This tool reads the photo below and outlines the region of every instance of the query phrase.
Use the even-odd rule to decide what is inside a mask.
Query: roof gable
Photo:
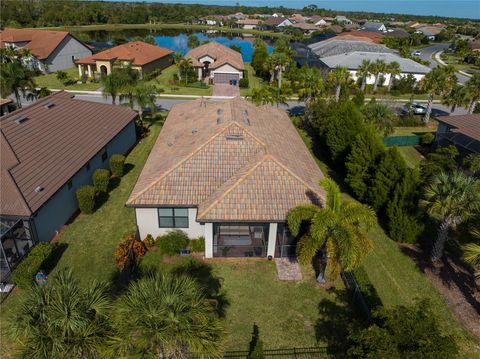
[[[215,41],[213,41],[190,50],[186,55],[186,57],[191,60],[193,66],[198,67],[203,67],[204,65],[198,61],[203,57],[208,56],[215,59],[214,63],[209,65],[209,69],[215,69],[227,63],[229,64],[238,70],[244,70],[244,65],[241,53],[238,52]]]

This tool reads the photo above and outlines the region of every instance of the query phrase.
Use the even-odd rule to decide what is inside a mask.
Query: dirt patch
[[[411,245],[401,245],[402,251],[411,257],[417,264],[420,269],[441,294],[456,317],[469,332],[480,339],[480,293],[471,270],[461,261],[447,254],[439,266],[433,266],[425,257],[423,253],[418,247]]]

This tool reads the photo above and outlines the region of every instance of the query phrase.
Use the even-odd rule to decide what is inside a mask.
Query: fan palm
[[[380,78],[380,74],[381,75],[386,72],[387,68],[387,65],[384,60],[376,60],[373,64],[373,74],[375,75],[375,79],[373,91],[376,92],[377,90]]]
[[[132,109],[136,107],[138,111],[141,125],[143,128],[143,112],[146,107],[150,108],[153,113],[155,113],[157,108],[156,105],[156,95],[164,89],[160,89],[155,86],[151,85],[142,82],[132,87],[131,91],[131,95],[128,99],[128,104]]]
[[[118,330],[117,336],[111,340],[111,350],[114,357],[131,355],[152,356],[166,358],[186,358],[193,354],[197,357],[208,358],[221,358],[220,341],[223,331],[211,305],[201,293],[195,281],[189,277],[183,276],[162,275],[155,273],[151,273],[131,284],[124,295],[120,300],[115,314],[116,326]]]
[[[350,79],[350,73],[347,68],[343,67],[336,67],[335,69],[328,74],[328,79],[329,81],[335,89],[335,98],[336,102],[338,102],[340,98],[340,96],[341,88],[349,83]]]
[[[37,286],[31,289],[23,303],[10,320],[10,330],[14,339],[18,342],[22,357],[29,358],[74,358],[97,357],[99,345],[103,344],[109,332],[106,315],[110,307],[110,301],[107,295],[107,286],[93,282],[88,289],[82,288],[73,277],[71,271],[61,271],[44,287]]]
[[[366,256],[370,253],[373,247],[372,241],[367,237],[366,232],[376,221],[375,213],[372,209],[365,205],[350,201],[342,201],[340,189],[337,184],[330,179],[325,179],[320,183],[326,190],[326,201],[324,209],[314,205],[303,205],[296,207],[289,213],[287,221],[290,232],[295,236],[301,236],[297,248],[297,253],[299,261],[304,264],[309,264],[319,251],[323,259],[317,281],[334,280],[341,270],[349,271],[358,267]],[[303,229],[304,224],[308,224],[308,229]]]
[[[131,85],[131,79],[122,72],[117,70],[113,70],[109,75],[102,76],[100,80],[102,85],[102,93],[105,98],[111,95],[112,99],[112,104],[116,104],[116,98],[120,95],[121,91],[125,89],[128,85]]]
[[[433,104],[434,96],[447,96],[458,81],[455,75],[455,69],[450,65],[442,67],[437,67],[432,70],[427,74],[424,77],[420,82],[420,88],[428,93],[428,100],[426,112],[423,121],[426,125],[429,122]]]
[[[461,85],[457,84],[456,83],[449,93],[443,96],[442,103],[445,105],[450,106],[450,112],[453,112],[452,113],[456,110],[457,106],[462,106],[467,104],[467,92],[465,87]]]
[[[373,65],[373,64],[370,60],[364,59],[359,67],[357,71],[357,76],[361,78],[361,91],[365,91],[366,87],[367,80],[370,75],[372,75]]]
[[[390,79],[387,87],[389,92],[390,92],[391,88],[396,77],[397,76],[401,74],[401,70],[400,65],[397,61],[393,61],[388,64],[386,68],[386,72],[390,74]]]
[[[466,89],[467,91],[467,95],[470,101],[468,109],[468,114],[472,114],[475,109],[478,102],[480,98],[480,73],[475,73],[465,84]]]
[[[301,72],[299,78],[298,86],[299,100],[305,102],[307,107],[310,101],[321,95],[324,90],[324,86],[323,79],[318,69],[313,67],[306,67],[301,69]]]
[[[283,74],[287,67],[289,63],[289,59],[287,55],[285,53],[281,52],[275,52],[269,57],[268,66],[272,67],[273,73],[276,74],[277,81],[277,85],[279,89],[282,88]]]
[[[20,58],[16,58],[8,60],[5,57],[0,68],[0,96],[5,98],[12,94],[14,94],[17,105],[20,109],[22,107],[21,98],[31,91],[35,88],[35,83],[33,79],[33,72],[21,64]]]
[[[480,208],[480,182],[458,171],[451,173],[442,172],[433,178],[431,182],[427,187],[421,203],[426,209],[429,214],[440,221],[435,242],[432,250],[431,257],[432,262],[440,260],[443,255],[445,244],[448,238],[448,233],[450,229],[454,229],[457,225],[465,221],[477,212]]]
[[[480,245],[476,243],[470,243],[464,246],[464,257],[465,261],[471,265],[475,270],[475,275],[477,279],[480,279]],[[472,235],[477,238],[480,239],[480,230],[473,230]]]

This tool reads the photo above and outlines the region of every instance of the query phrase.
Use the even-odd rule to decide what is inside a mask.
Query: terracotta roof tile
[[[215,69],[227,63],[239,70],[244,70],[244,65],[241,53],[214,41],[208,43],[195,48],[189,51],[186,55],[187,58],[191,59],[192,65],[195,67],[203,67],[204,65],[198,61],[199,59],[205,56],[209,56],[215,60],[213,64],[209,65],[209,69]]]

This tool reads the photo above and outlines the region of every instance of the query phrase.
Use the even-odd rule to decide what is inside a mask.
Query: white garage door
[[[239,74],[231,73],[214,73],[214,83],[217,84],[221,83],[234,85],[238,86],[239,84]]]

